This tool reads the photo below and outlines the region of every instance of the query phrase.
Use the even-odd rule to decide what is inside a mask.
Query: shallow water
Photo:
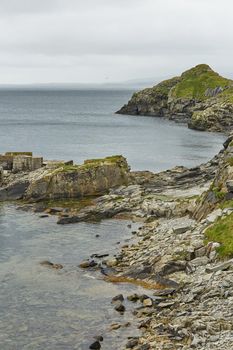
[[[130,97],[133,91],[94,91],[4,91],[0,90],[0,152],[11,151],[33,151],[37,154],[52,159],[71,159],[81,163],[84,159],[103,157],[115,154],[123,154],[127,159],[133,170],[150,170],[154,171],[163,170],[177,165],[194,166],[208,160],[220,150],[224,137],[219,134],[206,133],[189,130],[186,126],[177,124],[173,122],[154,117],[127,116],[114,114]]]
[[[142,288],[136,286],[123,284],[113,284],[103,281],[100,273],[81,270],[78,265],[82,260],[94,253],[105,253],[114,252],[119,248],[118,241],[124,242],[135,227],[128,229],[126,220],[107,220],[97,224],[83,223],[65,226],[56,225],[56,217],[42,219],[36,214],[21,212],[11,205],[0,206],[0,282],[1,286],[0,299],[0,350],[27,349],[33,350],[46,349],[87,349],[92,341],[92,337],[100,334],[104,335],[103,349],[117,349],[127,335],[135,335],[137,331],[134,326],[112,332],[108,332],[109,325],[115,322],[126,322],[132,319],[131,309],[133,305],[127,304],[127,311],[124,316],[119,315],[113,308],[111,304],[111,298],[120,293],[127,295],[136,291],[143,292]],[[64,269],[60,270],[49,269],[41,266],[39,262],[45,260],[64,264]],[[95,234],[101,235],[98,239]]]

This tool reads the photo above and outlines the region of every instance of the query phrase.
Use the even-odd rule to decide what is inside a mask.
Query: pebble
[[[149,307],[153,306],[153,302],[152,299],[148,298],[146,299],[144,299],[143,302],[143,306],[148,307]]]
[[[80,266],[78,267],[85,268],[89,268],[97,266],[97,263],[93,260],[90,261],[86,260],[88,261],[84,261],[78,265]]]

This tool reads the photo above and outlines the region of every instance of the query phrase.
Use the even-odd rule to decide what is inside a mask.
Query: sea
[[[116,294],[151,293],[133,285],[106,283],[98,271],[83,271],[78,266],[80,262],[96,253],[115,255],[122,245],[133,242],[131,231],[137,229],[139,224],[123,220],[105,220],[99,223],[81,223],[64,226],[56,225],[56,217],[41,218],[39,214],[18,210],[14,203],[1,203],[0,209],[0,350],[85,350],[94,340],[94,336],[103,335],[104,339],[101,350],[117,350],[123,346],[128,336],[136,336],[138,332],[132,313],[132,305],[126,302],[126,313],[122,316],[114,310],[111,300]],[[132,96],[133,90],[27,90],[17,89],[15,90],[0,90],[0,153],[11,151],[31,151],[44,159],[73,160],[80,165],[87,158],[98,158],[118,154],[125,155],[132,170],[148,170],[156,172],[180,165],[193,167],[210,159],[220,150],[225,139],[225,135],[189,130],[187,126],[159,118],[119,115],[114,113]],[[52,270],[39,265],[42,260],[47,260],[64,265],[62,270]],[[111,331],[111,324],[116,323],[127,324],[129,321],[132,325]]]

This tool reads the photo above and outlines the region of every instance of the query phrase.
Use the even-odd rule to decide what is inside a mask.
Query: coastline
[[[45,218],[49,215],[58,215],[58,224],[68,224],[85,221],[98,221],[107,218],[129,218],[134,221],[139,220],[143,223],[138,231],[131,232],[139,240],[131,245],[125,244],[118,255],[110,259],[102,256],[96,263],[94,256],[80,263],[81,268],[87,269],[97,267],[106,281],[117,283],[131,283],[148,288],[148,295],[123,295],[134,303],[134,314],[141,332],[141,337],[127,339],[125,348],[144,349],[185,349],[196,348],[215,349],[230,347],[233,343],[232,335],[233,323],[231,316],[232,282],[231,261],[221,262],[218,252],[220,243],[207,241],[203,231],[217,220],[230,216],[233,209],[230,204],[223,209],[218,208],[218,200],[206,211],[206,215],[199,220],[195,217],[206,196],[210,191],[211,185],[222,172],[231,151],[232,135],[225,142],[225,149],[207,163],[191,169],[179,167],[159,173],[143,172],[129,172],[128,183],[109,188],[109,193],[86,201],[84,205],[77,208],[75,200],[70,207],[47,206],[44,202],[29,200],[29,204],[19,202],[19,209],[41,212],[41,217]],[[124,302],[117,300],[120,311],[124,312]],[[121,325],[116,326],[120,331]],[[226,193],[228,197],[231,191]]]

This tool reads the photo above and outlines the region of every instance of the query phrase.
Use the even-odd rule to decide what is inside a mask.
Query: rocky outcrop
[[[103,194],[111,188],[122,185],[127,185],[129,178],[129,167],[125,158],[121,156],[114,156],[101,159],[96,159],[85,161],[83,165],[76,165],[60,163],[50,165],[44,167],[35,171],[30,172],[26,174],[20,174],[11,183],[11,181],[4,187],[0,188],[0,200],[25,199],[33,201],[53,199],[78,198],[88,196],[95,196]]]
[[[168,102],[168,95],[171,88],[175,86],[180,79],[178,76],[177,78],[173,78],[162,82],[152,88],[145,89],[142,91],[134,93],[130,101],[120,109],[117,113],[121,114],[144,115],[154,115],[159,117],[163,117],[169,115]]]
[[[194,112],[188,125],[190,128],[203,131],[206,130],[217,132],[220,132],[224,130],[233,130],[233,104],[223,100],[220,100],[201,111]]]
[[[228,138],[224,144],[224,151],[222,152],[222,156],[219,160],[219,162],[216,174],[212,183],[208,190],[203,194],[197,207],[194,213],[194,217],[199,220],[204,218],[211,212],[217,208],[222,204],[233,199],[233,137],[233,133]]]
[[[218,131],[230,131],[233,125],[233,81],[222,77],[211,69],[208,65],[202,64],[184,72],[181,76],[166,80],[151,88],[148,88],[133,94],[129,102],[120,109],[117,113],[122,114],[145,115],[160,117],[164,117],[179,122],[186,122],[190,128],[201,130]]]

